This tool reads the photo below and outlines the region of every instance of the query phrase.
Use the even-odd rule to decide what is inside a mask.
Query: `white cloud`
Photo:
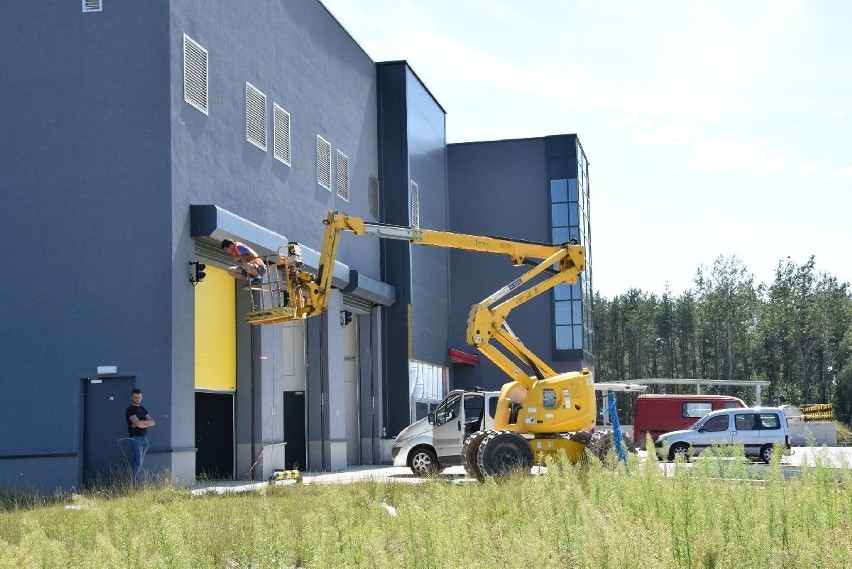
[[[852,177],[852,166],[848,166],[848,167],[837,169],[827,173],[825,176],[826,179],[833,179],[848,178]]]
[[[818,170],[817,165],[813,162],[806,162],[799,165],[794,171],[795,174],[800,175],[813,174]]]
[[[759,140],[756,144],[741,138],[719,136],[705,138],[697,141],[692,147],[692,152],[687,162],[699,170],[707,172],[723,172],[731,170],[741,170],[761,174],[768,174],[777,172],[788,165],[791,159],[789,155],[783,154],[773,150],[769,141],[765,139]]]

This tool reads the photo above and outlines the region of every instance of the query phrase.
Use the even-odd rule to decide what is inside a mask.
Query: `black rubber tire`
[[[601,431],[593,434],[588,445],[591,451],[601,462],[605,461],[606,457],[614,446],[614,431]],[[631,438],[622,433],[622,439],[625,450],[630,453],[637,454],[635,445]]]
[[[773,444],[766,444],[761,447],[759,454],[760,459],[767,464],[771,462],[773,451]]]
[[[685,458],[689,450],[689,444],[682,442],[678,442],[671,445],[669,449],[668,457],[669,461],[675,461],[677,455],[682,454]]]
[[[477,453],[477,464],[480,471],[484,476],[499,477],[507,476],[519,471],[529,473],[533,463],[533,452],[527,440],[519,434],[512,431],[490,432],[480,444]]]
[[[417,447],[411,454],[408,459],[409,467],[416,476],[425,476],[441,472],[443,469],[438,461],[436,453],[430,447]]]
[[[484,480],[484,475],[479,468],[477,461],[477,452],[482,442],[492,431],[477,431],[467,437],[462,448],[462,459],[464,468],[468,475],[480,481]]]

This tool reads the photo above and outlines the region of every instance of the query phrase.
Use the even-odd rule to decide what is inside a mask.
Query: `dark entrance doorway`
[[[307,465],[306,455],[305,428],[305,391],[285,391],[283,400],[284,412],[283,423],[284,421],[285,463],[289,469],[304,469]]]
[[[197,450],[196,459],[196,477],[202,479],[234,479],[234,426],[233,393],[212,393],[196,392],[195,399],[195,424],[196,430],[195,445]]]
[[[128,437],[125,411],[130,402],[130,395],[135,386],[135,377],[110,377],[108,378],[83,378],[84,417],[83,436],[83,483],[88,487],[98,484],[110,484],[124,478],[129,480],[130,472],[129,461],[133,459],[129,440],[120,440]]]

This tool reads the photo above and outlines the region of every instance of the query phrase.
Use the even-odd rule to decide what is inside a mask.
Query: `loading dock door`
[[[129,475],[129,465],[127,461],[132,459],[129,441],[118,441],[128,436],[125,414],[126,407],[130,404],[130,395],[135,386],[135,377],[111,377],[101,379],[91,378],[84,379],[83,393],[84,399],[83,483],[87,486],[94,484],[108,484]]]
[[[208,266],[206,279],[195,287],[195,414],[196,476],[208,479],[233,479],[235,455],[234,432],[234,394],[236,390],[236,311],[235,280],[224,270]]]

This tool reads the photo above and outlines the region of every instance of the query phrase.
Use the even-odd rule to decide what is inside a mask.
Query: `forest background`
[[[739,258],[719,256],[711,267],[702,266],[697,269],[692,288],[678,295],[666,291],[661,296],[633,288],[611,299],[595,294],[596,373],[598,382],[650,378],[694,378],[718,380],[767,380],[771,385],[763,391],[763,405],[833,403],[835,419],[849,425],[852,420],[852,295],[850,285],[825,272],[818,271],[813,256],[800,266],[789,258],[778,263],[772,284],[756,283],[753,276]],[[754,389],[749,387],[710,387],[701,392],[734,395],[754,405]],[[633,397],[619,405],[627,420],[632,418]],[[678,388],[666,386],[666,392],[694,393],[694,386]],[[662,387],[652,386],[648,392],[660,391]]]

